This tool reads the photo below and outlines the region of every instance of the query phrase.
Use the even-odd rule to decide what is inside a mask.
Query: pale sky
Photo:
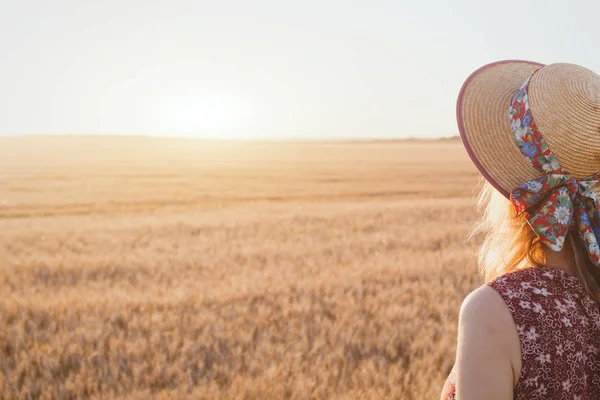
[[[597,30],[600,1],[507,1],[453,0],[443,1],[259,0],[0,0],[0,136],[27,134],[139,134],[209,138],[313,139],[427,137],[456,135],[455,100],[463,80],[480,65],[503,59],[526,59],[545,63],[572,62],[600,72],[600,56]]]

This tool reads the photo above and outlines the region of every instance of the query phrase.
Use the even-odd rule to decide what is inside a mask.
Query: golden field
[[[244,143],[125,137],[56,137],[0,138],[0,399],[150,398],[229,399],[436,399],[453,363],[459,305],[467,293],[480,284],[474,256],[478,240],[467,241],[468,232],[476,218],[474,196],[479,177],[458,141]]]

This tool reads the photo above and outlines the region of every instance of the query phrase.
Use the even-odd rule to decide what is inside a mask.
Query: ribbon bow
[[[600,206],[593,188],[600,183],[600,172],[579,180],[566,172],[551,152],[536,126],[529,109],[527,93],[531,75],[516,92],[510,104],[509,113],[511,125],[517,144],[521,151],[535,168],[544,173],[542,177],[524,183],[512,191],[510,198],[518,214],[527,213],[527,219],[533,230],[545,245],[555,251],[561,250],[570,229],[578,230],[591,260],[600,267],[600,251],[598,243],[600,239]]]
[[[579,231],[591,236],[588,241],[598,244],[591,221],[597,219],[598,211],[598,199],[592,188],[600,182],[600,175],[598,174],[578,181],[569,174],[551,173],[537,179],[528,181],[511,192],[511,200],[515,207],[518,214],[527,213],[529,223],[534,231],[540,238],[542,242],[555,251],[561,251],[570,227],[576,222]],[[593,211],[590,219],[589,211]]]

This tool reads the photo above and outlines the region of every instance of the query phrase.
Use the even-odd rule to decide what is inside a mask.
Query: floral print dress
[[[501,295],[513,316],[520,340],[522,363],[521,373],[514,391],[514,399],[520,400],[555,399],[583,400],[600,399],[600,312],[597,304],[588,294],[579,279],[559,269],[543,268],[528,268],[500,276],[488,284]],[[447,380],[441,396],[442,400],[456,400],[455,376],[453,370]]]

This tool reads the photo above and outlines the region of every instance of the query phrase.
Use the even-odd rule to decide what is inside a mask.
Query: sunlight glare
[[[188,97],[182,96],[177,97],[168,107],[167,117],[169,125],[175,126],[175,131],[198,138],[221,139],[244,139],[253,136],[248,131],[248,109],[239,98],[217,93],[207,93],[201,95]]]

